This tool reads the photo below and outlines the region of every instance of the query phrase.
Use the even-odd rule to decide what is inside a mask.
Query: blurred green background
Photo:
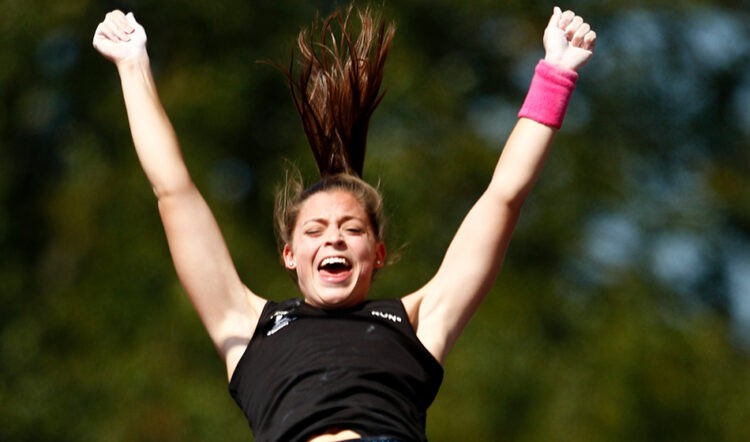
[[[151,191],[132,150],[116,70],[90,47],[94,29],[109,8],[133,9],[149,35],[149,49],[162,99],[179,133],[189,167],[219,219],[243,279],[257,292],[278,300],[294,295],[294,286],[279,263],[271,226],[272,194],[285,158],[297,162],[311,179],[315,168],[281,74],[257,60],[287,61],[297,30],[336,5],[331,1],[0,0],[0,441],[251,441],[245,419],[228,394],[223,366],[175,278]],[[586,66],[549,164],[527,204],[498,283],[446,362],[446,381],[428,417],[428,434],[433,441],[750,441],[750,15],[745,1],[572,1],[560,5],[583,14],[599,33],[597,54]],[[431,276],[462,216],[486,184],[542,50],[541,36],[553,4],[545,1],[403,0],[385,2],[386,13],[399,26],[383,82],[388,94],[372,120],[366,178],[382,185],[391,222],[390,249],[402,259],[379,275],[373,297],[396,297],[417,288]]]

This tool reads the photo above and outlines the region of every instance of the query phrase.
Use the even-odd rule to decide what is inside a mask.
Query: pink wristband
[[[540,123],[557,129],[561,127],[569,101],[573,92],[578,75],[575,71],[557,67],[544,60],[540,60],[535,69],[535,74],[532,80],[525,100],[517,116],[528,118]]]

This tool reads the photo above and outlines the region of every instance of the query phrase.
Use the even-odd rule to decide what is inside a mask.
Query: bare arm
[[[119,11],[112,11],[98,27],[93,42],[96,49],[116,65],[120,78],[130,127],[137,155],[157,197],[159,210],[176,270],[179,278],[220,354],[224,358],[230,376],[252,334],[264,301],[246,288],[239,278],[220,230],[208,206],[194,184],[184,163],[176,135],[158,96],[146,48],[146,33],[131,14],[126,15]]]
[[[556,129],[527,118],[520,118],[507,140],[488,187],[472,208],[457,231],[435,276],[422,289],[402,299],[420,339],[430,352],[441,362],[491,287],[500,269],[523,204],[540,174],[551,147]],[[556,7],[545,32],[546,61],[560,68],[574,70],[583,65],[591,56],[596,36],[581,18],[569,11],[563,12]]]

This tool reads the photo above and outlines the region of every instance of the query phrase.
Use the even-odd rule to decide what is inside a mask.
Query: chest
[[[388,311],[374,310],[353,315],[331,316],[312,315],[291,311],[282,311],[270,317],[261,327],[258,334],[249,345],[247,357],[251,364],[265,365],[267,369],[278,373],[291,370],[306,371],[313,367],[323,368],[333,366],[356,368],[371,367],[375,369],[404,364],[408,360],[414,360],[414,353],[419,351],[409,333],[408,324],[402,316]]]

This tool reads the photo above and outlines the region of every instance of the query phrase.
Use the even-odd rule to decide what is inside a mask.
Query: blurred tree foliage
[[[742,441],[750,439],[750,17],[740,0],[647,2],[571,0],[566,6],[582,13],[599,32],[598,53],[584,71],[551,160],[523,215],[499,281],[446,363],[446,381],[427,421],[431,440]],[[162,98],[180,136],[189,166],[219,219],[238,266],[250,287],[276,300],[294,295],[294,288],[279,263],[271,228],[272,191],[280,176],[283,157],[294,160],[312,178],[313,165],[281,75],[258,60],[286,61],[298,28],[335,6],[331,1],[179,1],[7,0],[0,2],[0,250],[0,441],[251,440],[244,418],[227,394],[224,369],[175,278],[151,193],[133,155],[116,71],[89,46],[96,25],[110,8],[133,9],[148,31],[150,52]],[[374,297],[399,296],[428,280],[461,218],[487,182],[541,51],[541,34],[552,6],[549,2],[404,0],[383,6],[399,27],[387,71],[385,100],[373,119],[366,176],[382,184],[392,222],[390,250],[399,251],[402,260],[378,276]]]

